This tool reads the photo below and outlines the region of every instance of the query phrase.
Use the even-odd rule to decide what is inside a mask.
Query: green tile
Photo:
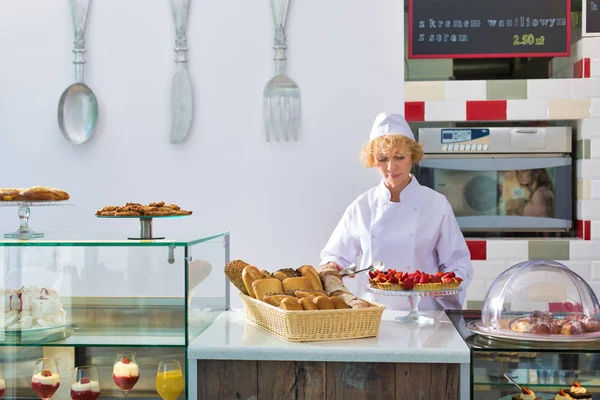
[[[570,260],[569,241],[555,240],[533,240],[529,242],[529,260]]]
[[[480,310],[482,309],[483,301],[469,300],[467,302],[467,309],[470,310]]]
[[[490,100],[519,99],[527,99],[527,80],[487,80],[487,99]]]
[[[576,143],[575,156],[576,160],[589,159],[590,159],[590,152],[591,148],[589,139],[586,139],[582,140],[578,140]]]

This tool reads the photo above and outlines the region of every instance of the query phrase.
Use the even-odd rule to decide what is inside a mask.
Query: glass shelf
[[[56,246],[77,247],[103,246],[122,247],[137,247],[154,246],[158,247],[181,246],[191,246],[226,236],[230,233],[224,232],[212,235],[186,240],[166,238],[158,241],[150,240],[132,240],[128,239],[121,234],[91,233],[51,232],[47,232],[43,239],[38,239],[24,240],[0,238],[0,247],[14,247],[41,246],[52,247]]]

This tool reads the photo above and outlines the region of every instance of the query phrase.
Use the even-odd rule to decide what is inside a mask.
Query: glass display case
[[[6,388],[3,399],[39,399],[32,387],[36,360],[45,357],[56,361],[60,385],[52,399],[69,399],[75,367],[94,366],[102,398],[158,398],[157,385],[176,391],[183,385],[179,399],[187,398],[187,345],[196,337],[221,313],[229,308],[229,285],[222,271],[229,258],[229,234],[225,232],[182,240],[130,240],[125,237],[95,234],[46,233],[43,239],[30,240],[0,239],[0,274],[3,292],[0,337],[0,393],[3,380]],[[45,382],[55,376],[49,367],[42,375]],[[81,379],[73,388],[89,387],[89,383]],[[157,374],[160,365],[165,374]]]

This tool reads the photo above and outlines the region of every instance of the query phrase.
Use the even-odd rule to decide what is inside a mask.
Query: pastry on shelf
[[[593,398],[591,393],[587,392],[588,391],[577,382],[574,382],[572,386],[568,389],[565,389],[564,392],[565,392],[574,399],[591,399]]]
[[[0,201],[25,201],[29,202],[46,201],[65,201],[70,199],[70,195],[64,190],[40,186],[34,186],[36,187],[24,188],[4,188],[0,189]]]
[[[566,392],[562,389],[560,389],[558,393],[556,395],[554,399],[555,400],[573,400],[573,397],[572,397]]]
[[[538,396],[536,396],[534,392],[524,386],[522,386],[522,392],[512,397],[513,400],[542,400],[542,397]]]
[[[403,290],[433,291],[440,290],[446,290],[458,288],[462,282],[462,278],[456,276],[454,272],[444,272],[440,271],[433,274],[429,274],[418,270],[412,273],[397,271],[393,269],[389,269],[384,272],[376,270],[369,272],[369,281],[372,287],[384,290],[398,291]]]
[[[181,209],[181,207],[175,204],[166,204],[162,201],[160,202],[152,202],[147,205],[143,205],[139,203],[127,203],[123,206],[106,206],[96,212],[96,216],[146,216],[150,217],[157,216],[178,216],[191,215],[192,211]]]
[[[34,328],[51,328],[57,326],[62,326],[66,324],[66,312],[63,308],[59,294],[55,289],[32,287],[23,287],[20,289],[8,289],[4,290],[4,315],[0,317],[0,322],[2,327],[9,330],[16,330]]]
[[[600,331],[600,322],[596,319],[590,316],[582,315],[569,316],[562,318],[557,318],[551,312],[535,311],[524,316],[510,320],[508,325],[509,329],[515,332],[523,333],[544,334],[580,335],[581,334]]]

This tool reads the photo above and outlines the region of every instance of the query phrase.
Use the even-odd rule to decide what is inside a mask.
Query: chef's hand
[[[338,264],[332,261],[329,262],[325,264],[328,265],[332,265],[336,267],[338,271],[338,272],[344,270],[344,268]],[[349,275],[351,276],[342,277],[345,278],[355,278],[355,275]]]

